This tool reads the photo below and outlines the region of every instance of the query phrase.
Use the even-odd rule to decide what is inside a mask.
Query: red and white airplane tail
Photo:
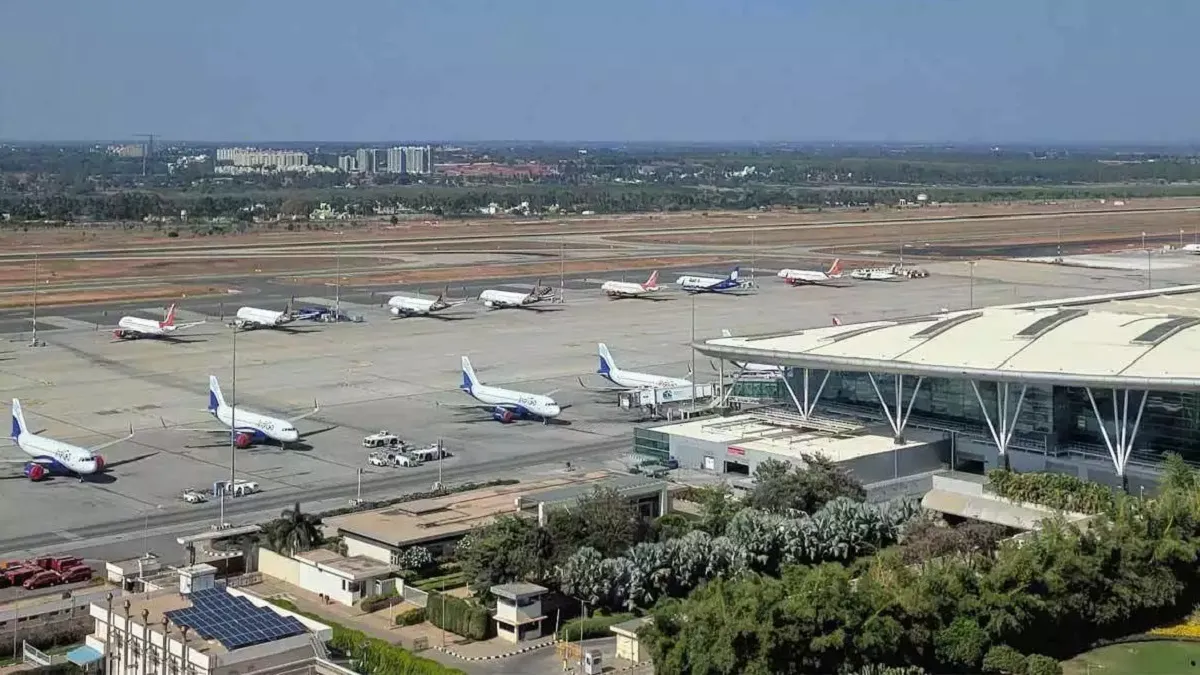
[[[833,315],[832,320],[832,325],[836,326],[840,326],[843,324],[842,323],[839,317]]]
[[[840,259],[835,259],[835,260],[829,269],[827,275],[831,277],[840,276],[843,270],[842,265]]]
[[[652,290],[657,289],[658,285],[658,276],[659,274],[657,270],[654,270],[646,282],[641,285],[643,289],[648,290]]]
[[[168,308],[164,321],[159,323],[160,328],[173,327],[175,322],[176,306],[177,305],[173,304]]]

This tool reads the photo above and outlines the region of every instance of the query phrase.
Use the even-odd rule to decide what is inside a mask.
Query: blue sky
[[[1174,142],[1197,140],[1200,3],[1192,0],[610,0],[204,0],[1,0],[0,10],[0,140],[117,139],[144,131],[186,140],[574,140],[707,141],[733,140]]]

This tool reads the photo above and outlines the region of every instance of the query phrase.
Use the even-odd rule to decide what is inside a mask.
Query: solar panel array
[[[189,595],[193,607],[165,612],[166,617],[175,625],[187,627],[202,638],[208,640],[217,640],[229,651],[305,633],[306,627],[294,617],[283,616],[266,607],[258,607],[244,597],[234,596],[219,588],[195,591]]]

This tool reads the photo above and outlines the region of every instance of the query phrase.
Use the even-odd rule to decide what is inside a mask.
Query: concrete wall
[[[299,574],[299,563],[291,558],[263,548],[259,555],[259,573],[295,586],[302,586]]]
[[[346,545],[346,557],[362,556],[376,560],[387,564],[391,564],[392,556],[392,549],[358,539],[348,534],[344,534],[343,539]]]
[[[334,601],[347,605],[352,605],[364,596],[361,590],[351,590],[353,584],[342,577],[319,568],[314,564],[304,560],[291,558],[265,549],[260,552],[259,566],[261,573],[298,587],[315,594],[326,594]]]
[[[843,463],[862,483],[867,484],[900,479],[909,476],[923,474],[943,468],[949,452],[950,443],[948,439],[926,442],[915,446],[859,457]]]

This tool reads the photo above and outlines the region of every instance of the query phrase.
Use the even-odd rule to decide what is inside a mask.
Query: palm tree
[[[291,555],[298,552],[310,550],[320,545],[323,539],[320,528],[321,518],[301,512],[299,501],[290,509],[284,510],[279,518],[267,524],[264,530],[267,546],[274,551]]]

